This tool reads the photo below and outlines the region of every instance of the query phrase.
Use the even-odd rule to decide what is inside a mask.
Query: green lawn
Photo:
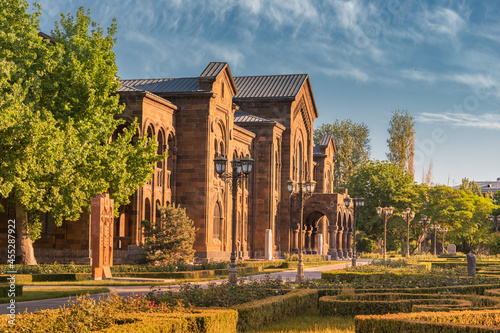
[[[263,328],[257,332],[267,333],[354,333],[354,319],[351,317],[325,316],[320,315],[319,310],[315,310],[302,315],[289,317],[285,319],[263,327]]]
[[[105,293],[109,292],[109,288],[86,288],[64,287],[58,288],[52,288],[49,290],[46,288],[33,288],[28,290],[24,290],[22,296],[17,296],[14,301],[18,302],[36,300],[55,298],[64,297],[75,296],[88,293],[91,294],[101,293]],[[0,298],[0,304],[10,303],[10,298]]]

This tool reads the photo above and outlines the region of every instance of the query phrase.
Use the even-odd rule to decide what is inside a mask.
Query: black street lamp
[[[383,260],[386,261],[387,259],[386,244],[387,244],[386,240],[387,230],[387,221],[390,216],[394,213],[394,208],[392,207],[387,207],[383,208],[381,207],[377,207],[377,214],[383,219],[384,223],[384,247]]]
[[[424,253],[427,253],[428,251],[427,246],[425,241],[426,239],[426,229],[427,227],[430,223],[431,222],[429,218],[425,215],[424,214],[419,222],[422,226],[423,227],[424,239],[424,244],[425,250],[424,248]]]
[[[435,224],[430,226],[430,229],[434,231],[434,239],[433,254],[436,255],[437,255],[437,232],[441,230],[441,228],[439,224]]]
[[[364,206],[365,201],[366,200],[362,197],[358,198],[352,198],[353,204],[354,215],[353,220],[352,243],[352,250],[353,248],[352,257],[352,267],[356,267],[357,258],[356,247],[356,228],[357,214],[360,209]],[[351,198],[347,197],[344,200],[344,201],[346,208],[349,208],[351,200]]]
[[[409,244],[410,226],[410,222],[414,219],[415,215],[415,213],[410,210],[412,209],[408,208],[407,207],[406,211],[401,213],[402,218],[407,222],[407,233],[406,252],[406,257],[409,257]]]
[[[295,193],[296,189],[300,202],[300,213],[299,236],[299,246],[298,261],[296,281],[300,282],[304,280],[303,248],[302,236],[303,224],[303,211],[305,199],[306,199],[314,193],[316,182],[312,180],[305,182],[304,181],[296,183],[292,180],[288,180],[287,183],[287,188],[290,193],[291,194]]]
[[[230,258],[229,279],[229,283],[236,283],[237,279],[236,258],[236,246],[237,212],[237,202],[238,180],[248,176],[252,170],[254,160],[248,156],[243,158],[236,158],[231,161],[232,173],[225,173],[226,169],[227,159],[219,154],[214,160],[215,170],[224,181],[231,184],[232,190],[233,207],[232,212],[232,250]]]

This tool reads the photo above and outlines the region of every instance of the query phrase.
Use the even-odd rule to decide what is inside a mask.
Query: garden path
[[[69,297],[40,300],[20,302],[16,302],[16,313],[22,313],[26,311],[31,312],[48,309],[56,309],[61,307],[68,303]],[[342,261],[332,265],[304,269],[304,277],[310,279],[320,279],[322,271],[327,271],[346,268],[351,266],[351,261]],[[128,296],[132,294],[145,294],[150,292],[151,288],[147,286],[108,286],[111,292],[116,291],[119,296]],[[282,272],[278,272],[267,274],[254,275],[247,278],[257,279],[261,279],[269,275],[273,278],[280,276],[284,280],[288,280],[295,281],[296,273],[296,269]],[[200,282],[195,283],[206,288],[209,283],[222,283],[228,279],[222,279],[216,280]],[[180,285],[165,286],[155,287],[156,291],[173,290],[178,289]],[[8,304],[2,304],[0,307],[0,314],[9,314]],[[364,265],[370,263],[373,259],[357,259],[357,265]],[[103,297],[102,293],[90,296],[96,300]],[[25,290],[30,288],[27,285]],[[54,286],[47,286],[48,289],[52,287]],[[38,289],[43,286],[37,286]],[[75,299],[75,296],[70,299]]]

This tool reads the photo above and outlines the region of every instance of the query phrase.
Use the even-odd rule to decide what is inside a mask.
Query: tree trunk
[[[37,265],[37,262],[35,258],[32,240],[31,240],[29,231],[28,214],[19,203],[16,203],[16,231],[17,235],[16,250],[16,257],[20,259],[15,263],[26,265]]]

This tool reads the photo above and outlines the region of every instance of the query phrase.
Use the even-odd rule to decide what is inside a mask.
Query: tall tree
[[[414,153],[414,119],[406,110],[401,111],[399,110],[394,112],[390,122],[388,131],[391,137],[387,141],[389,149],[389,153],[386,154],[388,159],[401,169],[406,169],[412,175],[414,175],[414,167],[413,163]]]
[[[317,144],[325,134],[329,134],[333,135],[337,151],[335,158],[337,161],[334,170],[334,185],[336,189],[347,186],[350,179],[359,167],[367,163],[370,157],[370,147],[369,128],[363,123],[359,124],[355,123],[350,120],[337,120],[332,124],[324,124],[314,131],[314,140]]]
[[[130,144],[138,125],[134,123],[113,141],[109,140],[122,122],[113,118],[124,110],[116,94],[119,84],[112,48],[115,42],[116,25],[112,24],[105,37],[101,27],[90,19],[90,12],[80,8],[75,18],[69,14],[61,19],[52,34],[53,42],[38,37],[38,26],[39,8],[32,14],[27,14],[28,6],[25,0],[0,0],[0,4],[4,11],[0,18],[0,36],[2,75],[0,82],[0,189],[0,195],[12,201],[16,208],[16,224],[21,263],[36,264],[31,243],[39,236],[40,228],[37,217],[41,213],[50,213],[59,226],[64,219],[77,220],[83,208],[89,206],[90,199],[99,193],[110,191],[117,206],[128,203],[128,198],[152,173],[153,163],[161,157],[156,157],[156,142],[140,138],[134,145]]]
[[[397,230],[402,232],[406,230],[406,224],[402,219],[400,213],[408,207],[415,211],[416,206],[413,199],[416,195],[414,190],[412,177],[406,170],[402,170],[392,163],[388,161],[370,161],[365,165],[360,167],[351,179],[348,185],[348,192],[351,197],[365,197],[365,205],[358,215],[358,228],[375,238],[383,236],[383,222],[376,212],[376,206],[387,207],[391,206],[395,208],[395,213],[388,223],[388,244],[390,244]]]

